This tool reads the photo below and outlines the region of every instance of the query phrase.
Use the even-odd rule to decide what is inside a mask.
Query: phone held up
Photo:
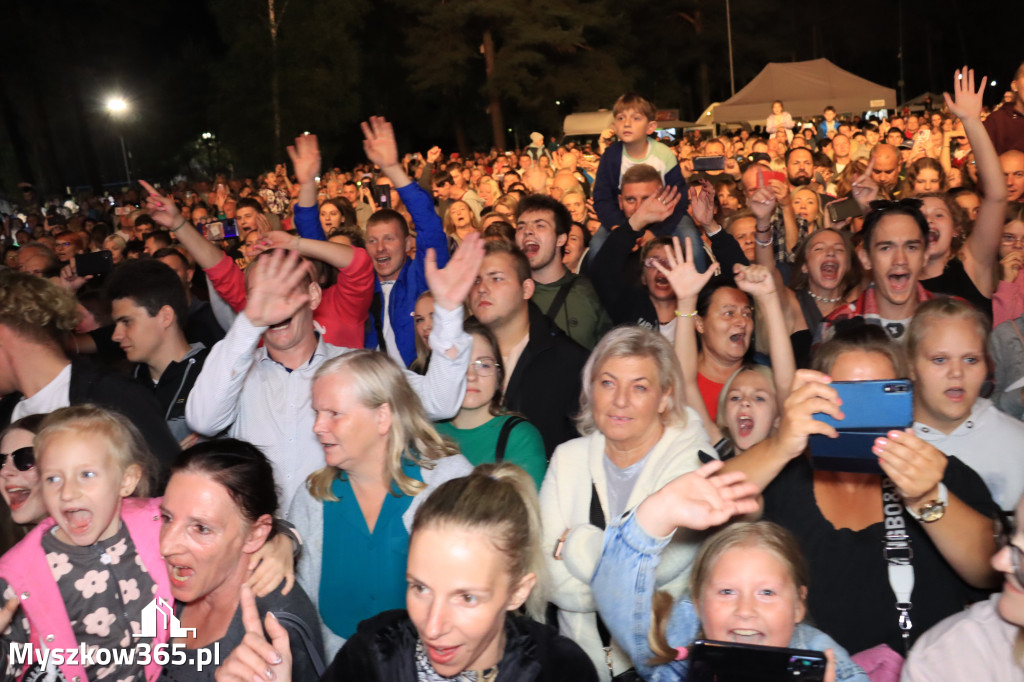
[[[872,450],[875,440],[893,430],[900,430],[910,427],[913,422],[913,387],[909,379],[834,382],[830,385],[837,391],[842,402],[843,420],[837,420],[823,413],[814,414],[815,419],[830,425],[838,431],[838,437],[833,439],[823,435],[812,434],[809,441],[812,464],[816,469],[856,473],[883,473]]]
[[[726,642],[711,640],[698,640],[688,649],[689,671],[687,678],[690,682],[784,682],[797,679],[802,682],[823,682],[826,669],[826,659],[823,653],[817,651]]]

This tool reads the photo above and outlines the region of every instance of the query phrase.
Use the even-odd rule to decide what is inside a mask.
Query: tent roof
[[[782,100],[786,111],[796,117],[805,118],[821,115],[825,106],[831,104],[840,113],[859,113],[869,109],[892,108],[896,106],[896,93],[894,89],[878,85],[844,70],[824,58],[802,62],[770,63],[746,86],[731,98],[714,108],[713,117],[716,123],[763,120],[770,114],[773,100]]]

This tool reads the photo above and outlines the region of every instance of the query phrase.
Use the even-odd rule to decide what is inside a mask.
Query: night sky
[[[202,131],[214,132],[231,157],[236,174],[253,174],[287,158],[283,148],[274,153],[270,107],[270,74],[273,69],[266,26],[267,0],[148,0],[142,4],[105,0],[7,0],[3,4],[6,54],[0,65],[0,188],[10,196],[17,182],[28,179],[50,192],[124,180],[118,132],[126,138],[136,176],[165,180],[187,169]],[[482,56],[476,55],[452,72],[452,84],[418,90],[408,74],[417,61],[445,51],[451,40],[427,46],[414,29],[437,0],[384,0],[371,4],[353,0],[289,0],[281,24],[279,67],[282,78],[282,144],[307,129],[319,133],[327,161],[348,166],[362,159],[358,121],[378,112],[395,120],[404,152],[439,143],[447,149],[488,149],[491,141]],[[731,0],[737,91],[767,63],[824,57],[864,78],[897,88],[900,4],[902,8],[906,97],[948,89],[954,69],[965,63],[998,80],[985,101],[993,105],[1001,97],[1024,53],[1017,48],[1024,19],[1023,0],[888,0],[872,3],[783,3],[770,0]],[[564,63],[555,79],[535,71],[529,96],[502,94],[505,122],[523,144],[534,128],[556,136],[562,115],[612,104],[614,97],[600,90],[604,67],[616,71],[607,81],[646,93],[662,108],[678,108],[682,117],[691,118],[712,101],[728,99],[729,88],[723,0],[634,0],[625,4],[605,0],[521,0],[515,4],[526,14],[559,16],[565,27],[581,21],[572,13],[604,12],[604,24],[584,29],[585,56],[606,66],[583,73]],[[108,95],[122,92],[132,106],[129,119],[115,123],[103,107]],[[701,101],[700,64],[707,68],[710,100]],[[467,32],[480,30],[482,19],[466,22]],[[483,0],[448,0],[478,8]],[[489,19],[500,34],[503,19]]]

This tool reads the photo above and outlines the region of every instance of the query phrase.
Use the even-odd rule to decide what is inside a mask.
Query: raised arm
[[[295,227],[300,236],[309,239],[326,240],[319,217],[316,180],[321,168],[321,156],[316,135],[306,134],[295,138],[295,144],[287,148],[298,181],[300,186],[297,205],[295,211]]]
[[[974,227],[961,252],[965,268],[975,285],[983,295],[991,297],[995,287],[994,271],[997,262],[1007,195],[1007,190],[998,155],[981,119],[982,100],[988,77],[982,78],[979,88],[975,90],[975,75],[973,70],[964,67],[954,79],[954,94],[943,93],[948,109],[961,120],[975,156],[982,193],[981,204]]]
[[[383,117],[371,117],[369,121],[360,124],[364,135],[364,150],[368,159],[380,168],[383,173],[394,183],[396,189],[404,187],[412,182],[400,163],[392,124]]]
[[[279,230],[266,233],[261,239],[259,245],[264,250],[279,248],[296,251],[301,255],[305,257],[323,261],[340,270],[346,268],[352,261],[354,253],[354,248],[348,245],[331,242],[305,238]]]
[[[768,333],[769,351],[778,401],[784,400],[790,391],[796,367],[794,356],[780,296],[774,278],[768,268],[760,265],[748,266],[737,265],[734,269],[736,274],[735,280],[738,287],[753,297],[758,305],[758,310],[765,319],[765,327]]]
[[[180,211],[172,199],[161,195],[154,187],[144,180],[139,182],[149,194],[146,200],[146,209],[156,223],[166,228],[174,234],[177,239],[192,255],[200,267],[205,270],[215,267],[225,256],[223,252],[201,234],[186,220],[182,217]]]

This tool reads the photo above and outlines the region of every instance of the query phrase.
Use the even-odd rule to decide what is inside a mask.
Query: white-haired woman
[[[544,540],[552,586],[550,600],[557,606],[560,632],[578,643],[591,657],[602,680],[608,680],[634,666],[599,622],[590,585],[601,551],[605,526],[676,477],[700,467],[700,452],[715,452],[695,412],[685,405],[681,369],[670,344],[660,334],[638,327],[620,327],[608,333],[596,346],[584,369],[579,430],[584,436],[559,446],[553,455],[541,492]],[[658,587],[679,598],[685,589],[689,568],[699,544],[697,535],[679,532],[662,555],[656,578]]]
[[[321,617],[326,654],[331,658],[345,640],[354,633],[359,622],[385,610],[404,607],[405,601],[409,529],[416,507],[433,488],[450,479],[468,474],[473,466],[436,432],[420,401],[396,363],[383,353],[357,349],[326,362],[314,375],[312,404],[317,416],[314,428],[324,450],[325,466],[309,476],[292,503],[289,516],[306,543],[299,564],[299,582],[316,605]]]

